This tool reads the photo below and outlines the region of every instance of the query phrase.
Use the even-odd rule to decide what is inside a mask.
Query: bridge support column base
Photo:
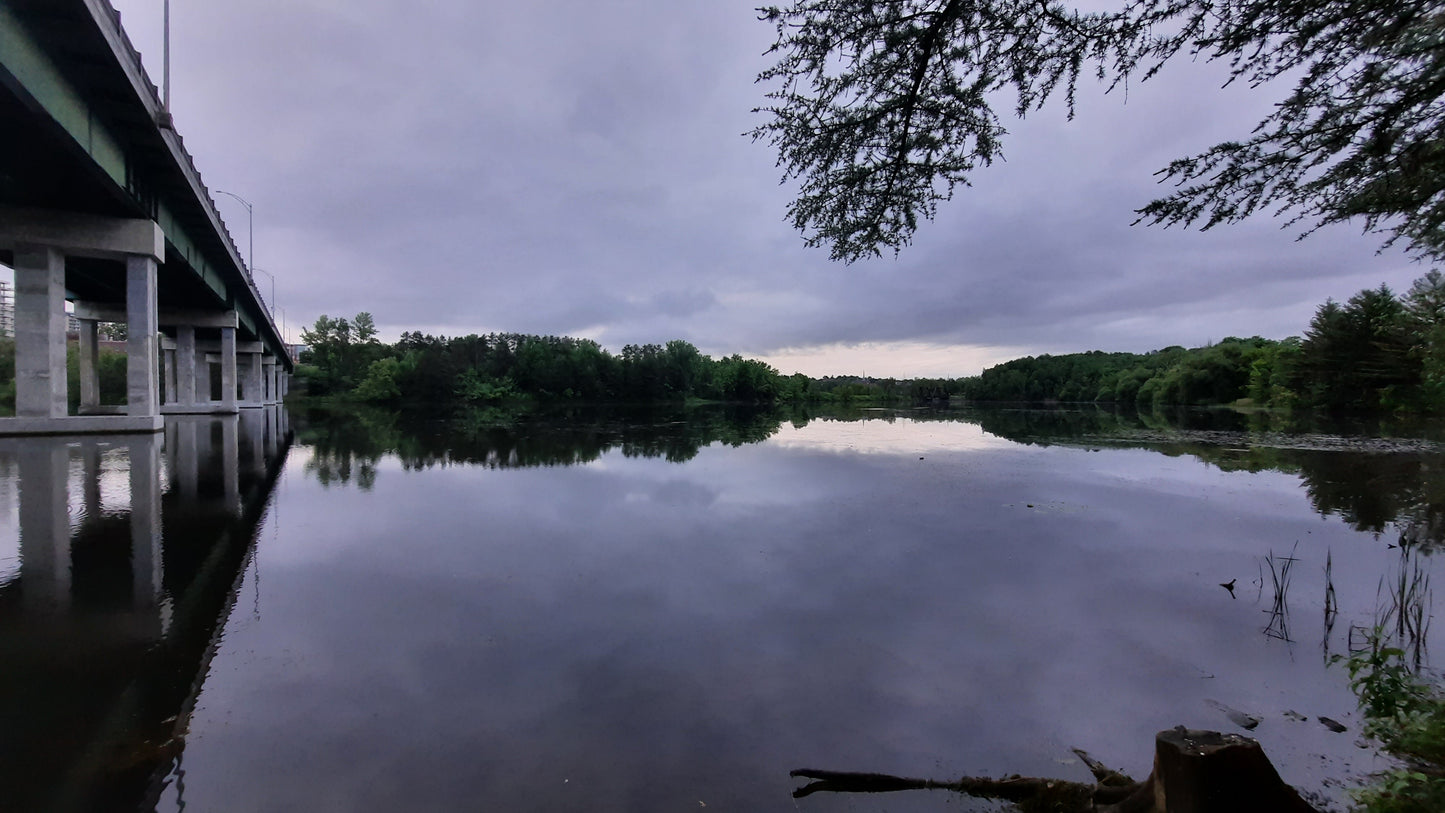
[[[78,415],[57,417],[0,417],[0,436],[9,435],[132,433],[159,432],[164,428],[164,419],[162,415],[144,416],[114,415]]]

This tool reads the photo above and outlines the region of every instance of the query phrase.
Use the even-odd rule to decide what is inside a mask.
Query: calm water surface
[[[1412,560],[1436,578],[1445,507],[1445,458],[1426,444],[1345,448],[1337,441],[1218,431],[1189,432],[1027,413],[856,415],[847,420],[706,413],[549,419],[477,415],[458,421],[403,421],[391,415],[261,414],[176,421],[150,444],[122,439],[0,441],[0,810],[82,809],[388,811],[970,810],[980,804],[940,792],[791,799],[790,768],[874,771],[916,776],[1016,773],[1088,780],[1071,746],[1142,778],[1149,770],[1154,732],[1176,725],[1238,731],[1221,706],[1262,718],[1254,732],[1287,781],[1327,798],[1382,763],[1359,745],[1359,719],[1341,666],[1328,663],[1388,602],[1378,588]],[[1293,558],[1283,614],[1275,614],[1269,556]],[[1326,625],[1326,559],[1340,614]],[[1349,726],[1341,735],[1316,722],[1322,715]]]

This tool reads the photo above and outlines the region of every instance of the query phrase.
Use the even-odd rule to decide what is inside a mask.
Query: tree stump
[[[1154,767],[1150,777],[1131,798],[1117,807],[1129,810],[1150,810],[1159,813],[1316,813],[1314,808],[1302,799],[1296,791],[1282,780],[1257,741],[1233,734],[1187,729],[1182,726],[1157,733]]]
[[[1143,784],[1108,768],[1079,749],[1074,750],[1095,776],[1097,784],[1018,776],[999,779],[966,776],[954,782],[876,774],[797,769],[790,775],[815,780],[792,794],[797,799],[819,792],[874,793],[921,789],[949,790],[977,797],[1013,801],[1023,813],[1183,813],[1318,813],[1291,787],[1283,782],[1257,741],[1233,734],[1187,729],[1183,726],[1157,733],[1154,769]]]

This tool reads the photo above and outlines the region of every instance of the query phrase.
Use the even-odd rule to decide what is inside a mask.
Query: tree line
[[[1246,405],[1337,414],[1445,411],[1445,276],[1431,269],[1400,296],[1385,286],[1363,290],[1341,303],[1330,299],[1318,308],[1303,336],[1280,340],[1230,337],[1203,347],[1170,346],[1143,354],[1099,351],[1026,357],[999,364],[973,377],[918,379],[783,375],[766,363],[736,355],[714,359],[684,340],[626,346],[616,355],[589,339],[507,333],[445,337],[407,331],[395,344],[380,343],[372,316],[364,312],[351,319],[322,316],[301,337],[308,346],[297,370],[297,390],[313,396],[341,396],[371,402],[476,405],[518,400],[652,403],[706,400],[753,404],[826,402],[943,403],[955,398],[981,402],[1086,402],[1128,405],[1148,409],[1179,405]]]
[[[526,399],[590,402],[664,402],[697,399],[757,404],[803,400],[812,397],[812,380],[802,375],[785,376],[763,362],[736,355],[714,360],[681,339],[659,344],[627,345],[616,355],[589,339],[507,333],[445,337],[407,331],[390,346],[377,340],[372,315],[363,312],[351,320],[323,315],[302,337],[307,346],[297,370],[297,383],[310,396],[349,396],[366,402],[471,405]]]
[[[1330,299],[1318,308],[1303,336],[1279,340],[1230,337],[1203,347],[1172,346],[1142,354],[1098,351],[1026,357],[999,364],[971,377],[918,379],[785,375],[763,362],[736,355],[714,359],[682,339],[660,344],[627,345],[616,355],[589,339],[507,333],[445,337],[407,331],[394,345],[380,342],[372,315],[363,311],[352,318],[322,316],[301,335],[305,344],[293,392],[381,403],[462,406],[524,400],[590,403],[665,403],[698,400],[753,404],[792,403],[946,403],[954,398],[978,402],[1105,403],[1152,409],[1169,406],[1238,404],[1332,414],[1433,413],[1445,412],[1445,276],[1432,269],[1398,296],[1386,286],[1361,291],[1342,303]],[[100,354],[102,401],[124,399],[125,361],[123,353]],[[0,340],[0,409],[13,408],[14,372],[13,340]],[[70,402],[79,401],[74,346],[70,347]]]
[[[1433,269],[1414,282],[1406,293],[1398,296],[1386,286],[1361,291],[1342,303],[1328,299],[1316,312],[1303,336],[1278,340],[1229,337],[1211,345],[1188,349],[1176,345],[1144,354],[1092,352],[1020,358],[989,368],[978,376],[957,380],[951,390],[975,401],[1130,403],[1146,408],[1174,405],[1246,404],[1337,413],[1438,412],[1445,408],[1445,277]]]

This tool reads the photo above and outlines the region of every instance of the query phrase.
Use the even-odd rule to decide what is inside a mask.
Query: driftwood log
[[[1094,784],[1013,775],[1005,778],[967,777],[954,781],[927,780],[871,773],[853,773],[803,769],[791,771],[791,776],[814,780],[792,794],[798,799],[818,792],[874,793],[921,789],[950,790],[972,796],[1014,802],[1022,811],[1054,811],[1058,813],[1318,813],[1292,788],[1283,782],[1257,741],[1234,734],[1186,729],[1182,726],[1157,733],[1153,771],[1143,783],[1110,769],[1081,750],[1074,750],[1097,780]]]

